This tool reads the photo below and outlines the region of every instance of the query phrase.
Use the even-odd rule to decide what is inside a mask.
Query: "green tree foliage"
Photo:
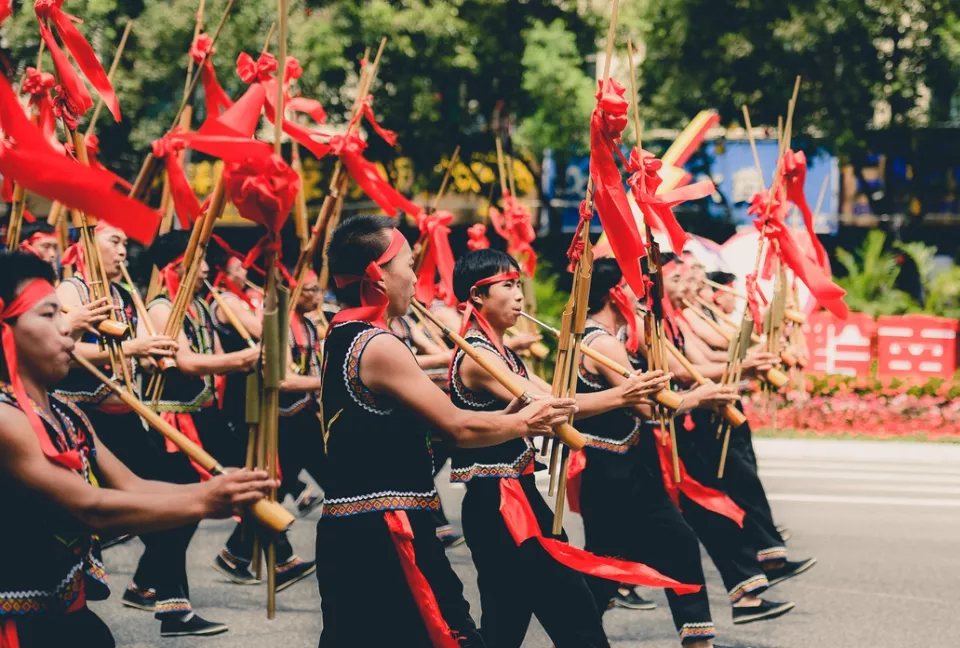
[[[861,148],[878,100],[889,104],[890,126],[911,126],[926,118],[924,86],[932,91],[931,117],[937,119],[957,87],[956,57],[949,54],[957,49],[957,5],[940,0],[805,0],[787,3],[758,0],[650,0],[639,26],[643,30],[647,55],[642,67],[643,105],[655,124],[677,125],[700,109],[718,108],[725,124],[741,120],[741,104],[749,105],[753,124],[775,124],[778,116],[783,114],[797,74],[803,78],[797,115],[799,129],[813,127],[845,154]]]
[[[399,132],[399,153],[413,158],[415,169],[432,180],[433,165],[458,144],[486,153],[493,147],[488,125],[498,103],[523,126],[533,146],[567,147],[585,133],[583,90],[583,58],[595,51],[598,21],[593,14],[579,12],[575,3],[533,0],[521,3],[510,0],[290,0],[290,54],[299,58],[305,73],[298,84],[304,95],[319,99],[328,110],[330,123],[342,123],[354,98],[358,63],[366,47],[375,48],[383,36],[389,39],[373,91],[375,111],[385,126]],[[99,126],[104,161],[127,175],[134,173],[151,141],[167,130],[181,99],[198,0],[68,0],[64,9],[85,19],[81,27],[107,67],[127,18],[137,21],[115,81],[125,118],[120,125],[103,115]],[[221,83],[232,97],[238,95],[244,86],[235,73],[235,59],[242,49],[255,56],[262,46],[275,15],[274,4],[237,2],[217,45],[214,63]],[[31,6],[25,6],[5,25],[10,58],[21,65],[35,58],[39,39]],[[227,0],[207,0],[205,30],[213,32]],[[370,157],[393,157],[378,137],[370,138]],[[563,48],[562,59],[545,64],[544,49],[555,44]],[[204,116],[198,90],[195,128]],[[545,94],[543,85],[550,82],[559,94]],[[51,69],[48,56],[43,68]],[[276,52],[276,36],[270,50]]]

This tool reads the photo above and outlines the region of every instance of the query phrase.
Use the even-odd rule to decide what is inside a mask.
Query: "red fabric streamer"
[[[178,137],[179,127],[175,127],[172,131],[152,143],[152,152],[154,157],[164,161],[171,194],[178,219],[183,229],[189,229],[201,214],[201,205],[188,180],[180,158],[180,154],[186,146],[186,142]]]
[[[203,447],[199,434],[192,416],[188,413],[162,412],[160,415],[163,420],[177,429],[199,447]],[[190,462],[203,481],[210,479],[210,473],[191,458]],[[168,453],[175,453],[181,450],[171,441],[165,438],[165,445]]]
[[[73,449],[62,453],[54,446],[42,421],[34,409],[18,372],[18,363],[17,350],[13,330],[8,321],[28,312],[40,302],[56,292],[54,288],[47,280],[37,278],[29,282],[7,306],[0,298],[0,334],[4,363],[7,370],[16,401],[30,423],[36,435],[41,449],[47,458],[70,470],[81,471],[85,465],[79,449]]]
[[[2,24],[6,19],[12,15],[13,11],[13,7],[12,0],[0,0],[0,24]]]
[[[40,27],[41,36],[50,50],[59,77],[66,86],[66,91],[74,101],[78,102],[77,107],[86,106],[75,115],[81,115],[94,104],[84,85],[58,46],[48,25],[52,23],[67,49],[73,57],[80,69],[98,93],[116,121],[122,120],[118,101],[109,79],[90,45],[76,27],[74,23],[83,21],[62,11],[63,0],[36,0],[34,8]]]
[[[687,594],[699,591],[702,586],[685,584],[668,577],[649,567],[640,563],[599,556],[578,548],[556,539],[544,537],[532,508],[518,480],[512,479],[500,479],[501,504],[500,509],[508,529],[518,546],[530,539],[536,540],[551,557],[559,563],[585,574],[617,582],[649,587],[671,589],[678,594]]]
[[[651,230],[665,231],[669,238],[671,247],[675,254],[680,254],[689,237],[680,225],[672,211],[673,207],[684,202],[700,199],[712,194],[715,190],[714,184],[707,180],[662,193],[658,195],[657,191],[662,182],[659,172],[664,163],[648,151],[635,148],[631,151],[628,167],[633,173],[627,181],[636,202],[644,216],[645,222]]]
[[[15,617],[5,617],[0,619],[0,648],[20,648],[19,638],[17,630]],[[0,21],[1,23],[6,17],[5,15]]]
[[[762,329],[763,316],[761,310],[760,303],[762,300],[764,307],[768,304],[765,296],[758,286],[758,277],[756,272],[752,272],[745,276],[747,301],[747,306],[754,322],[755,331],[759,334]]]
[[[61,147],[56,137],[56,116],[54,112],[54,103],[49,92],[56,86],[56,80],[53,74],[41,72],[33,67],[27,67],[25,80],[21,87],[21,94],[30,94],[29,105],[36,109],[39,120],[40,129],[54,148]]]
[[[399,558],[401,567],[434,648],[459,648],[459,643],[443,616],[438,602],[429,582],[417,565],[413,542],[414,534],[407,515],[405,511],[385,511],[384,517]]]
[[[468,239],[467,246],[470,251],[490,248],[490,243],[486,235],[487,228],[485,224],[481,223],[476,223],[467,229]]]
[[[290,84],[301,77],[303,73],[303,69],[296,57],[288,56],[285,63],[284,85],[285,95],[285,108],[291,111],[307,114],[318,124],[325,124],[327,115],[321,103],[318,100],[301,97],[290,97],[289,92]]]
[[[772,219],[766,223],[765,228],[761,230],[766,238],[770,240],[781,260],[809,290],[815,299],[825,308],[844,321],[850,311],[843,299],[846,291],[832,282],[819,266],[805,255],[796,242],[786,224],[778,219]],[[762,227],[758,220],[755,225]]]
[[[795,204],[802,213],[807,233],[815,252],[817,265],[829,276],[830,272],[830,266],[825,249],[814,230],[814,216],[805,197],[804,188],[806,178],[807,164],[804,152],[794,152],[791,148],[784,153],[783,164],[783,177],[786,187],[786,196],[789,201]]]
[[[456,303],[453,293],[453,270],[455,261],[449,240],[450,231],[449,227],[453,219],[453,214],[447,211],[438,211],[431,213],[421,212],[417,219],[420,232],[420,246],[426,246],[426,252],[418,276],[415,295],[417,300],[425,304],[431,304],[438,294],[443,294],[445,302],[452,306]],[[437,275],[442,289],[437,288]]]
[[[133,186],[123,178],[115,174],[104,166],[99,160],[100,147],[99,138],[92,133],[84,137],[85,146],[87,154],[89,166],[105,172],[110,173],[116,183],[127,191],[129,191]],[[68,150],[73,151],[72,144],[67,144]]]
[[[300,188],[301,180],[299,174],[288,165],[281,156],[273,154],[268,158],[252,158],[243,163],[228,165],[224,172],[224,180],[228,196],[243,218],[265,226],[273,233],[278,233],[287,217]]]
[[[624,290],[624,281],[619,284],[608,291],[609,298],[626,322],[628,333],[627,340],[625,344],[626,349],[631,353],[635,354],[638,350],[640,341],[635,307],[635,303],[627,294]]]
[[[337,323],[346,321],[357,320],[369,323],[380,328],[387,329],[387,324],[384,317],[389,301],[388,297],[378,283],[383,277],[381,267],[390,262],[399,252],[406,240],[400,232],[394,228],[391,232],[391,241],[385,252],[376,260],[368,264],[363,276],[341,275],[335,275],[334,279],[336,286],[341,288],[356,283],[360,283],[361,301],[361,306],[357,307],[341,309],[331,321],[327,331],[327,335]]]
[[[622,158],[620,152],[621,134],[627,123],[627,102],[624,97],[625,89],[611,78],[607,84],[601,83],[596,97],[598,101],[591,117],[590,134],[591,143],[590,174],[594,187],[593,202],[613,251],[627,283],[637,294],[641,294],[643,284],[640,260],[646,253],[624,189],[619,169],[615,161],[614,152]]]
[[[728,518],[742,528],[745,515],[744,511],[731,500],[728,496],[721,492],[703,485],[688,474],[682,462],[679,463],[681,480],[679,484],[674,481],[672,453],[672,441],[669,434],[665,434],[659,426],[655,426],[654,431],[657,441],[656,446],[659,458],[665,488],[675,505],[680,508],[679,495],[681,493],[702,507]]]
[[[581,514],[581,503],[582,474],[586,467],[587,463],[586,453],[582,450],[570,452],[568,468],[566,492],[566,498],[568,506],[571,512]]]
[[[507,241],[507,253],[519,260],[524,273],[529,277],[534,277],[537,261],[537,256],[531,244],[535,240],[536,235],[531,223],[531,217],[525,206],[508,192],[503,195],[503,213],[492,206],[489,211],[490,220],[496,232]]]
[[[73,266],[76,273],[86,280],[88,277],[85,260],[85,255],[83,248],[78,241],[65,249],[60,262],[62,266]]]
[[[593,215],[593,211],[586,200],[582,200],[579,206],[579,220],[574,234],[567,252],[567,256],[570,261],[568,270],[572,272],[575,266],[579,261],[585,248],[582,236],[584,228],[589,228]]]
[[[57,152],[38,128],[28,120],[7,79],[0,79],[0,125],[7,140],[0,144],[0,175],[8,176],[28,190],[107,222],[125,231],[128,236],[145,244],[152,242],[158,227],[160,214],[143,204],[115,191],[115,181],[111,173],[82,165]]]
[[[196,65],[200,66],[201,81],[203,85],[207,119],[216,118],[224,111],[231,107],[233,103],[218,81],[211,59],[216,50],[213,46],[213,39],[207,34],[200,34],[190,48],[189,54]]]

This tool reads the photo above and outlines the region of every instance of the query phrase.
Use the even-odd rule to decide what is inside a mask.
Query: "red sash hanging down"
[[[614,581],[656,588],[672,589],[679,595],[700,591],[701,586],[684,584],[666,576],[643,564],[613,558],[601,557],[556,539],[544,537],[532,508],[518,480],[512,479],[500,479],[501,504],[500,509],[508,529],[518,546],[529,539],[536,539],[554,560],[579,572]]]
[[[434,648],[459,648],[459,643],[454,636],[454,632],[443,617],[437,600],[428,581],[417,565],[413,543],[414,534],[407,515],[405,511],[385,511],[384,516],[399,558],[401,566]]]
[[[681,480],[679,484],[675,482],[673,476],[672,449],[670,435],[664,435],[660,427],[656,425],[653,429],[656,437],[656,446],[665,488],[672,501],[680,508],[679,496],[681,492],[690,499],[706,509],[728,518],[742,528],[745,515],[744,511],[725,494],[717,490],[703,485],[689,475],[681,461],[679,465]],[[667,438],[664,446],[664,436]]]
[[[0,620],[0,648],[20,648],[19,640],[17,631],[15,618],[4,618]]]
[[[202,449],[202,444],[196,427],[191,414],[187,413],[163,412],[160,415],[163,420],[173,426]],[[192,459],[190,461],[195,470],[200,474],[202,480],[205,481],[211,477],[210,473]],[[179,448],[168,439],[165,439],[166,449],[168,453],[175,453],[180,451]]]

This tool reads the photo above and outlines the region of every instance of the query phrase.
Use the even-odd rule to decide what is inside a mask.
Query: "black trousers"
[[[535,615],[557,648],[592,648],[609,646],[593,596],[583,575],[555,561],[536,541],[531,539],[518,546],[514,541],[499,510],[500,498],[499,480],[495,478],[476,478],[468,482],[462,508],[463,531],[477,570],[481,604],[481,632],[487,645],[496,648],[519,648],[523,643],[531,618]],[[550,536],[554,513],[537,490],[534,475],[525,475],[519,479],[544,535]]]
[[[166,452],[162,437],[156,431],[144,429],[141,419],[133,412],[122,414],[109,414],[90,408],[85,411],[102,443],[136,474],[145,479],[181,484],[197,483],[201,479],[184,454]],[[186,564],[186,551],[199,523],[187,525],[159,532],[139,535],[145,546],[131,585],[140,590],[154,590],[156,603],[155,615],[158,619],[168,615],[179,615],[191,610]]]
[[[246,564],[252,562],[254,545],[254,533],[252,528],[245,527],[243,523],[238,523],[225,545],[226,550],[237,563]],[[294,558],[294,551],[288,539],[287,532],[276,535],[276,561],[279,566]]]
[[[279,420],[279,455],[282,474],[282,483],[277,495],[281,501],[288,493],[295,498],[307,485],[298,478],[304,468],[322,488],[324,473],[323,465],[325,458],[321,427],[316,412],[309,408],[305,408],[292,416],[281,416]]]
[[[681,595],[668,588],[666,594],[676,628],[682,640],[708,639],[715,636],[701,561],[699,541],[665,490],[652,435],[646,430],[636,445],[623,455],[588,448],[586,466],[581,478],[580,505],[586,540],[585,548],[595,554],[616,557],[645,564],[682,583],[703,586],[699,592]],[[597,578],[588,578],[587,582],[593,592],[597,608],[602,612],[618,587],[617,583]]]
[[[20,648],[49,648],[57,646],[82,646],[86,648],[114,648],[116,643],[107,625],[89,608],[85,607],[71,614],[35,614],[18,617],[15,622]]]
[[[405,576],[393,541],[382,513],[365,513],[345,517],[321,517],[317,526],[317,573],[323,619],[323,628],[319,643],[320,648],[379,648],[388,644],[408,648],[434,648]],[[414,534],[413,542],[417,566],[429,583],[445,621],[457,635],[462,648],[483,648],[484,644],[469,613],[469,605],[463,596],[462,584],[453,570],[435,533],[433,518],[428,511],[406,511]],[[386,603],[373,609],[369,605],[369,592],[373,585]]]
[[[732,603],[736,603],[747,594],[758,594],[767,589],[768,583],[746,530],[727,517],[700,506],[681,492],[680,506],[685,519],[694,530],[719,571]],[[689,475],[705,486],[721,492],[726,492],[716,476],[717,465],[710,453],[709,439],[703,438],[710,434],[715,438],[716,431],[698,425],[691,431],[685,430],[678,420],[677,433],[679,455]]]
[[[757,465],[749,422],[731,431],[723,479],[718,481],[723,490],[745,511],[744,530],[748,541],[757,552],[759,561],[764,562],[786,559],[787,555],[785,544],[777,529],[765,490],[757,471]],[[695,417],[697,438],[708,466],[712,463],[715,475],[720,460],[722,441],[716,439],[717,422],[712,423],[709,413],[699,409]]]

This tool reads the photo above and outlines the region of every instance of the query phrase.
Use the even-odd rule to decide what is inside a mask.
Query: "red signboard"
[[[903,316],[882,316],[878,318],[878,372],[883,376],[951,377],[957,369],[957,334],[960,324],[958,320],[925,315],[907,315]]]
[[[828,312],[817,312],[809,315],[803,327],[809,354],[808,372],[823,374],[862,375],[868,375],[873,357],[872,342],[876,324],[871,316],[860,313],[851,313],[846,320],[840,320]]]

